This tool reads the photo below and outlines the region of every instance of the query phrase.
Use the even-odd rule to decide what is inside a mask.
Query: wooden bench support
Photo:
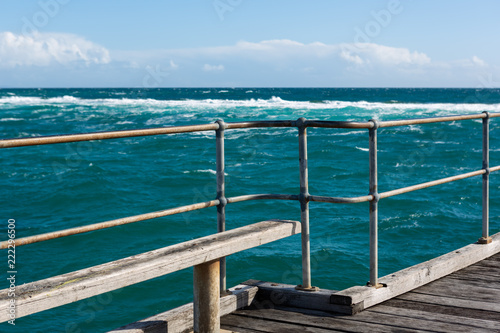
[[[194,284],[193,291],[194,301],[194,333],[220,333],[220,284],[220,261],[214,261],[194,266],[194,272],[193,276]]]

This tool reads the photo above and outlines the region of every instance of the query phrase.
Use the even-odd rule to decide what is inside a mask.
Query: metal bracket
[[[490,244],[492,242],[492,238],[490,237],[483,237],[479,238],[477,243],[480,244]]]
[[[373,127],[371,129],[375,130],[379,128],[380,124],[378,120],[374,119],[370,119],[369,122],[373,123]]]
[[[295,290],[305,291],[312,292],[319,291],[319,288],[314,286],[308,287],[309,288],[305,287],[304,287],[301,285],[297,285],[295,288]]]
[[[228,202],[226,197],[222,196],[221,197],[217,197],[216,200],[219,200],[219,205],[216,206],[224,207],[226,206]]]
[[[386,288],[387,286],[387,284],[383,283],[379,283],[375,285],[373,285],[369,282],[367,282],[367,286],[373,288],[378,289],[382,288]]]
[[[219,126],[218,130],[216,131],[223,131],[227,128],[227,124],[221,119],[219,119],[215,121]]]
[[[302,117],[300,118],[299,118],[295,121],[292,122],[292,125],[295,127],[300,128],[298,129],[307,127],[306,124],[306,118]]]
[[[231,290],[227,289],[225,290],[220,292],[220,296],[221,298],[227,296],[233,295],[233,292]]]
[[[371,193],[369,194],[373,196],[373,200],[372,201],[376,203],[379,202],[380,198],[381,198],[379,193],[377,192],[375,193]]]

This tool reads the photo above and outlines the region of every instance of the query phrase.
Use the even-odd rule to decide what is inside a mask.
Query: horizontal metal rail
[[[227,198],[228,203],[234,203],[246,201],[257,200],[269,199],[282,200],[299,200],[299,196],[298,195],[276,194],[252,194],[250,195],[245,195]]]
[[[372,127],[374,125],[369,122],[362,122],[340,121],[322,121],[310,120],[306,120],[305,122],[305,126],[307,127],[318,128],[333,128],[356,129],[368,129]]]
[[[219,204],[219,200],[212,200],[210,201],[184,206],[153,212],[117,219],[74,228],[37,235],[15,239],[15,245],[20,246],[39,242],[84,233],[127,224],[152,219],[187,212],[216,206]],[[9,245],[9,241],[4,241],[0,243],[0,249],[6,249]]]
[[[379,121],[379,127],[391,127],[412,125],[423,124],[435,123],[440,122],[447,122],[464,120],[483,119],[489,117],[485,113],[480,113],[481,114],[459,115],[449,116],[424,118],[412,119],[396,120],[392,121]],[[495,117],[500,117],[500,113],[489,113],[490,118]]]
[[[63,135],[45,136],[28,138],[10,139],[0,140],[0,148],[6,148],[41,145],[76,142],[97,140],[114,139],[132,137],[138,137],[158,135],[183,133],[209,131],[216,130],[219,128],[219,124],[215,123],[207,124],[183,126],[177,126],[135,130],[113,131]]]
[[[295,121],[289,120],[283,120],[281,121],[253,121],[243,122],[225,123],[226,127],[226,129],[237,129],[254,128],[258,128],[281,127],[295,127]]]
[[[321,196],[311,195],[307,197],[311,201],[319,202],[334,203],[341,204],[358,203],[365,202],[373,200],[373,196],[372,195],[368,195],[356,197],[335,197]]]
[[[468,178],[480,175],[487,173],[487,171],[483,169],[484,170],[480,170],[462,174],[441,179],[411,186],[389,191],[385,192],[379,194],[381,199],[390,197],[410,192],[430,187],[447,183]],[[500,166],[495,166],[497,167],[490,168],[490,172],[496,171],[500,170]]]
[[[218,206],[221,202],[217,199],[210,201],[172,208],[160,211],[153,212],[102,222],[53,232],[16,239],[16,246],[31,244],[54,239],[74,235],[81,234],[93,231],[105,229],[126,224],[149,220],[172,215]],[[234,203],[246,201],[267,199],[286,200],[298,200],[298,195],[274,194],[253,194],[227,198],[227,203]],[[6,249],[9,244],[7,240],[0,243],[0,249]]]
[[[219,129],[219,124],[216,122],[207,124],[165,127],[145,129],[100,132],[34,137],[26,138],[6,139],[0,140],[0,148],[7,148],[64,143],[87,141],[149,136],[209,131],[214,131]],[[397,120],[391,121],[378,121],[379,127],[391,127],[452,121],[500,117],[500,113],[488,113],[488,117],[485,113],[476,114],[426,118]],[[374,123],[370,121],[366,122],[334,121],[305,120],[301,126],[316,128],[323,128],[368,129],[373,128]],[[226,129],[264,128],[297,127],[297,121],[293,120],[280,120],[276,121],[256,121],[225,123]]]

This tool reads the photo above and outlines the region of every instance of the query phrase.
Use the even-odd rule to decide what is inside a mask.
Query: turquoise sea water
[[[345,120],[394,119],[500,111],[500,90],[484,89],[336,89],[202,88],[196,89],[0,89],[0,138],[7,138],[208,123],[220,118],[226,121],[298,119]],[[0,224],[0,240],[7,240],[7,219],[15,219],[17,238],[215,199],[215,133],[207,132],[9,149],[1,149],[0,190],[3,228]],[[481,176],[382,200],[379,205],[379,263],[381,276],[442,254],[476,241],[481,235]],[[17,285],[77,270],[210,234],[216,232],[216,208],[202,210],[19,247],[16,252]],[[476,170],[481,168],[481,120],[380,129],[379,134],[379,192]],[[103,332],[186,303],[192,298],[192,270],[184,270],[164,277],[16,320],[16,326],[0,324],[1,332]],[[226,132],[226,196],[257,193],[299,194],[299,181],[297,128],[232,130]],[[313,284],[322,288],[341,289],[368,281],[368,204],[339,205],[312,202],[310,215]],[[357,196],[368,194],[368,134],[366,130],[308,129],[310,193],[315,195]],[[233,255],[227,261],[228,287],[249,279],[300,284],[300,235]],[[299,203],[292,201],[252,201],[227,206],[227,229],[233,228],[272,218],[300,220]],[[500,181],[496,174],[491,174],[491,234],[500,231]],[[500,164],[500,120],[491,119],[491,166]],[[4,249],[4,262],[3,277],[7,275],[7,253]],[[1,289],[9,287],[5,279]]]

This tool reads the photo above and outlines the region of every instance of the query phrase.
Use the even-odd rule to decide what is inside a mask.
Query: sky
[[[455,87],[500,88],[500,1],[496,0],[381,0],[311,0],[141,0],[36,0],[0,0],[0,88],[84,87],[419,87]]]

